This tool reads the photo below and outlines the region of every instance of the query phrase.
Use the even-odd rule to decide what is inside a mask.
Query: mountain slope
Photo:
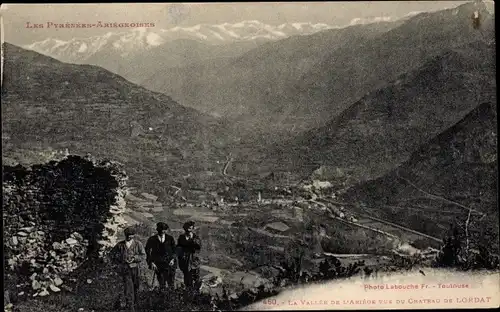
[[[117,55],[116,51],[109,49],[104,49],[94,54],[85,61],[85,63],[99,65],[109,70],[122,76],[135,83],[142,81],[145,77],[149,77],[155,73],[159,68],[169,68],[181,66],[187,66],[220,58],[237,57],[258,46],[260,43],[253,41],[238,42],[227,44],[215,45],[189,39],[179,39],[151,48],[140,53],[136,53],[121,57]]]
[[[107,157],[126,163],[139,181],[160,180],[164,183],[177,179],[185,170],[209,170],[211,155],[215,155],[212,146],[217,144],[215,134],[219,128],[219,122],[192,109],[181,106],[164,94],[155,93],[133,84],[117,75],[95,66],[67,64],[45,56],[5,43],[4,48],[5,61],[2,99],[3,157],[15,158],[23,150],[42,148],[68,149],[72,153],[91,153],[98,156]],[[153,189],[157,187],[153,181]]]
[[[497,178],[498,165],[497,158],[497,108],[495,102],[485,102],[476,107],[456,124],[437,135],[414,152],[408,160],[384,176],[353,187],[344,195],[347,200],[362,201],[370,207],[378,207],[372,213],[438,237],[445,235],[449,225],[455,222],[463,223],[467,218],[468,210],[463,208],[468,207],[487,214],[484,220],[485,224],[492,227],[498,241],[498,225]],[[465,207],[461,207],[449,202],[457,202]],[[473,222],[478,222],[477,217],[472,217]]]
[[[458,7],[430,13],[421,13],[405,21],[402,25],[387,32],[379,38],[365,42],[355,50],[340,50],[327,59],[319,63],[301,78],[301,82],[296,87],[294,95],[300,98],[300,102],[310,102],[319,104],[335,102],[335,107],[344,108],[352,103],[352,98],[360,98],[369,90],[382,87],[385,82],[393,80],[400,75],[408,71],[419,67],[430,58],[438,55],[447,49],[473,42],[481,38],[488,41],[494,37],[494,18],[483,3],[468,3]],[[474,29],[471,18],[472,14],[477,11],[481,14],[481,29]]]
[[[204,111],[237,118],[239,125],[258,122],[261,127],[272,127],[271,133],[280,128],[297,131],[319,125],[337,115],[368,92],[379,89],[402,74],[422,66],[428,59],[441,54],[448,49],[478,40],[483,35],[485,42],[494,37],[493,18],[485,8],[475,4],[466,4],[457,8],[430,13],[424,13],[391,23],[380,23],[329,30],[308,36],[296,37],[265,44],[221,65],[205,66],[201,69],[189,68],[184,70],[159,69],[157,74],[145,80],[141,84],[153,90],[166,92],[184,104]],[[481,30],[473,29],[470,16],[476,10],[480,10],[483,21]]]
[[[247,116],[256,116],[251,122],[259,122],[258,119],[263,118],[262,124],[269,123],[265,118],[271,111],[275,117],[288,97],[289,87],[295,83],[298,77],[305,73],[316,63],[334,51],[346,46],[354,47],[370,38],[375,37],[397,25],[389,23],[376,23],[368,25],[358,25],[340,29],[327,30],[312,35],[291,37],[277,42],[266,43],[238,57],[227,60],[223,63],[205,64],[199,67],[195,66],[174,69],[160,68],[155,75],[142,81],[141,84],[153,90],[168,92],[176,99],[185,104],[203,111],[231,117]]]
[[[419,69],[400,76],[388,86],[367,94],[362,98],[324,126],[313,129],[294,139],[284,142],[268,152],[268,157],[288,170],[292,169],[308,171],[311,164],[324,165],[348,173],[353,181],[372,179],[381,175],[406,160],[417,147],[454,124],[473,109],[479,103],[496,100],[495,61],[495,46],[480,41],[451,50],[431,60]]]

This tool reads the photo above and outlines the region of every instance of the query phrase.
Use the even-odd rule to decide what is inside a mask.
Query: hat
[[[167,224],[163,222],[158,222],[157,225],[157,230],[159,231],[164,230],[168,230],[169,228],[168,224]]]
[[[131,227],[129,227],[125,229],[124,232],[125,236],[135,235],[136,233],[135,228]]]
[[[185,223],[184,222],[183,229],[186,230],[190,227],[195,225],[195,222],[193,221],[189,221]]]

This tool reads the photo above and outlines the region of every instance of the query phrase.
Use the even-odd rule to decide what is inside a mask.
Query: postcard
[[[1,4],[1,66],[4,271],[4,311],[65,311],[333,310],[491,308],[500,306],[499,237],[495,11],[493,1],[350,1],[320,2],[20,4]]]

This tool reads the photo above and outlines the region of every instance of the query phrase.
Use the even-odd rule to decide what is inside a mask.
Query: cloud
[[[371,23],[382,22],[388,22],[394,20],[393,17],[389,16],[378,16],[380,17],[375,17],[359,18],[355,18],[350,21],[349,25],[367,24]]]
[[[404,16],[407,17],[409,17],[414,16],[418,14],[423,13],[423,11],[412,11],[408,13]]]

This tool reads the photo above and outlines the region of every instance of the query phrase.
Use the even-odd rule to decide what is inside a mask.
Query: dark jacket
[[[145,248],[147,257],[146,260],[148,265],[151,265],[151,263],[160,264],[160,265],[167,264],[173,259],[175,259],[176,253],[176,248],[175,239],[171,236],[165,233],[165,238],[164,243],[160,242],[158,235],[155,235],[149,238],[146,244]]]
[[[140,262],[144,261],[146,256],[144,248],[141,242],[136,240],[133,240],[131,247],[127,248],[125,241],[121,241],[114,246],[110,253],[110,257],[114,264],[118,265],[119,271],[125,271],[125,269],[137,267]],[[132,263],[127,263],[127,259],[133,259]]]
[[[179,262],[179,267],[182,271],[199,269],[200,265],[199,253],[201,249],[201,243],[199,238],[195,233],[192,239],[187,239],[185,234],[181,234],[178,239],[177,247],[177,251]]]

